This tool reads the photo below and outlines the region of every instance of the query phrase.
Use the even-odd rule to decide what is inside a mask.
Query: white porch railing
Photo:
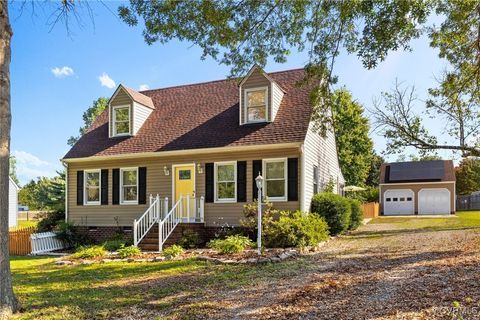
[[[149,208],[145,212],[139,219],[135,219],[133,227],[134,244],[136,247],[154,225],[161,219],[163,213],[168,211],[168,198],[161,200],[158,194],[155,198],[150,194],[149,203]]]
[[[159,223],[159,251],[163,251],[163,246],[165,242],[175,228],[180,222],[183,214],[184,202],[181,200],[185,199],[181,196],[180,196],[178,201],[174,205],[168,214]]]
[[[31,253],[34,255],[53,251],[63,249],[65,248],[64,243],[60,240],[59,240],[54,232],[44,232],[42,233],[35,233],[30,235],[32,251]]]

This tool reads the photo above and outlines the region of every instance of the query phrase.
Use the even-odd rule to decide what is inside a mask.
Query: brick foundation
[[[100,243],[120,236],[127,241],[133,242],[133,233],[131,228],[119,227],[110,227],[102,226],[94,227],[78,226],[77,228],[80,233],[87,235],[89,239],[90,239],[95,243]]]

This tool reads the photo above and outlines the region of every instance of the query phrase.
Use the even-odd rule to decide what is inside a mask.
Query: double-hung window
[[[245,91],[246,113],[247,122],[262,122],[266,121],[267,109],[267,87],[261,87],[263,88],[247,89]]]
[[[130,107],[128,106],[120,106],[118,107],[113,107],[113,135],[115,136],[122,135],[126,135],[130,134]]]
[[[237,173],[236,162],[219,162],[215,164],[215,202],[236,202],[236,179]]]
[[[86,170],[84,175],[85,199],[85,204],[90,205],[100,205],[100,200],[101,195],[100,191],[101,181],[101,177],[100,170]]]
[[[138,168],[122,168],[121,171],[121,204],[138,204]]]
[[[269,200],[276,201],[287,201],[287,159],[268,159],[263,161],[263,169],[265,181],[264,191],[266,196]]]

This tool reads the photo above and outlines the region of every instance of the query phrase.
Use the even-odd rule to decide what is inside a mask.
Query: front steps
[[[177,243],[181,238],[184,232],[187,230],[195,232],[198,234],[201,241],[205,241],[206,237],[206,231],[204,223],[181,223],[177,225],[168,238],[167,238],[163,247],[165,248],[172,245]],[[156,252],[159,251],[159,244],[158,223],[153,226],[139,244],[139,248],[143,251],[152,251]]]

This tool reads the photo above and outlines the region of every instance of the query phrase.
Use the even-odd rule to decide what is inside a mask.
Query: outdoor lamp
[[[256,185],[258,189],[258,215],[257,224],[258,232],[257,239],[258,251],[258,255],[261,255],[261,249],[262,245],[261,242],[262,236],[261,238],[262,230],[262,190],[264,178],[262,177],[260,171],[259,174],[255,180],[256,181]]]
[[[164,173],[167,177],[170,173],[169,170],[167,166],[164,166],[163,171],[164,169]]]
[[[201,164],[199,162],[197,165],[197,170],[198,174],[203,174],[203,168]]]

